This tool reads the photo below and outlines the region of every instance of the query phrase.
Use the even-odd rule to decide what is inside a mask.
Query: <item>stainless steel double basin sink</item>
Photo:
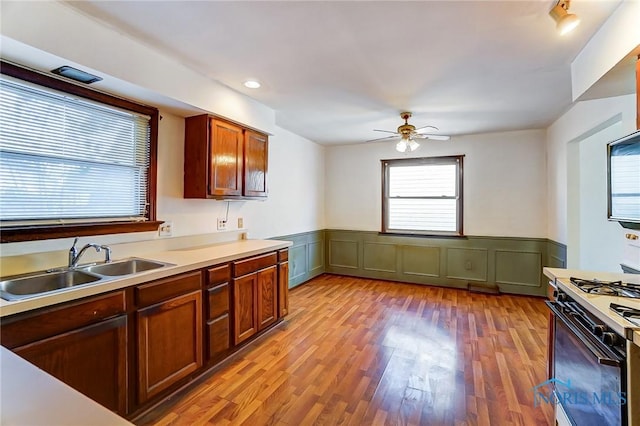
[[[175,265],[157,261],[138,258],[131,258],[114,262],[81,266],[73,269],[57,270],[35,273],[7,278],[0,281],[0,297],[6,300],[14,301],[37,296],[64,291],[73,288],[90,284],[96,284],[115,279],[133,275],[143,272]]]

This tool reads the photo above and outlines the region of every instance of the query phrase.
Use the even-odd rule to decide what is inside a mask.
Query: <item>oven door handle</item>
[[[603,351],[592,343],[591,339],[573,323],[569,317],[556,307],[555,303],[546,300],[545,302],[554,315],[562,321],[580,340],[597,359],[599,364],[620,367],[621,365],[621,361],[610,357],[603,353]]]

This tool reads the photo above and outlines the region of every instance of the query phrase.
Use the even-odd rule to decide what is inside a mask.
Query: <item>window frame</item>
[[[425,157],[397,159],[381,160],[382,194],[381,234],[435,237],[464,237],[463,218],[463,163],[464,155],[453,155],[451,156]],[[456,210],[457,214],[456,221],[456,231],[451,232],[428,230],[404,230],[390,229],[388,226],[389,214],[388,210],[389,190],[389,169],[395,165],[410,166],[418,165],[449,164],[457,163],[456,184]],[[441,197],[419,197],[426,199],[438,199]]]
[[[81,236],[153,231],[157,230],[162,221],[156,221],[157,157],[157,146],[159,115],[159,109],[101,92],[29,69],[4,61],[0,61],[0,73],[15,78],[47,88],[56,90],[114,107],[150,116],[149,165],[147,187],[147,202],[148,207],[145,221],[96,222],[91,221],[56,225],[27,225],[5,226],[0,227],[0,243],[18,242],[59,238]]]

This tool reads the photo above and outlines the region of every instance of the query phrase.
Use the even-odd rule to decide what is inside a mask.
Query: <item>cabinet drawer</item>
[[[224,264],[226,265],[219,266],[212,268],[208,269],[207,273],[208,275],[207,285],[210,286],[226,283],[228,283],[231,277],[230,274],[230,268],[229,264]]]
[[[51,308],[42,309],[35,312],[2,319],[1,334],[2,345],[10,349],[72,330],[112,317],[125,312],[125,292],[123,290]]]
[[[198,271],[181,275],[169,277],[136,287],[135,292],[135,298],[137,306],[142,307],[150,305],[161,301],[170,299],[176,296],[200,289],[202,286],[202,274]]]
[[[225,283],[209,289],[207,290],[208,310],[208,319],[214,319],[228,312],[229,310],[229,284]]]
[[[207,322],[207,330],[206,330],[208,341],[207,347],[208,353],[208,359],[215,359],[224,354],[230,348],[230,340],[229,315],[227,314],[216,319]]]
[[[288,249],[278,250],[278,262],[283,262],[288,260]]]
[[[276,264],[277,262],[277,254],[278,253],[274,252],[263,255],[254,257],[240,261],[233,262],[234,268],[234,276],[238,277],[257,271]]]

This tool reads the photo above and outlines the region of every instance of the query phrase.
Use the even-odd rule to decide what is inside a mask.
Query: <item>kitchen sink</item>
[[[168,265],[168,264],[160,262],[142,259],[133,258],[122,261],[118,261],[111,263],[100,264],[83,268],[84,271],[110,277],[130,275],[142,272],[161,268]]]
[[[0,295],[7,300],[17,300],[38,295],[44,293],[54,292],[76,286],[100,281],[101,277],[84,272],[75,270],[70,270],[18,277],[7,279],[0,281]]]
[[[36,296],[63,291],[78,286],[88,284],[96,284],[168,266],[175,266],[173,264],[138,258],[131,258],[125,260],[82,266],[74,269],[54,270],[47,272],[42,271],[25,275],[4,278],[0,280],[0,297],[9,301],[14,301]]]

